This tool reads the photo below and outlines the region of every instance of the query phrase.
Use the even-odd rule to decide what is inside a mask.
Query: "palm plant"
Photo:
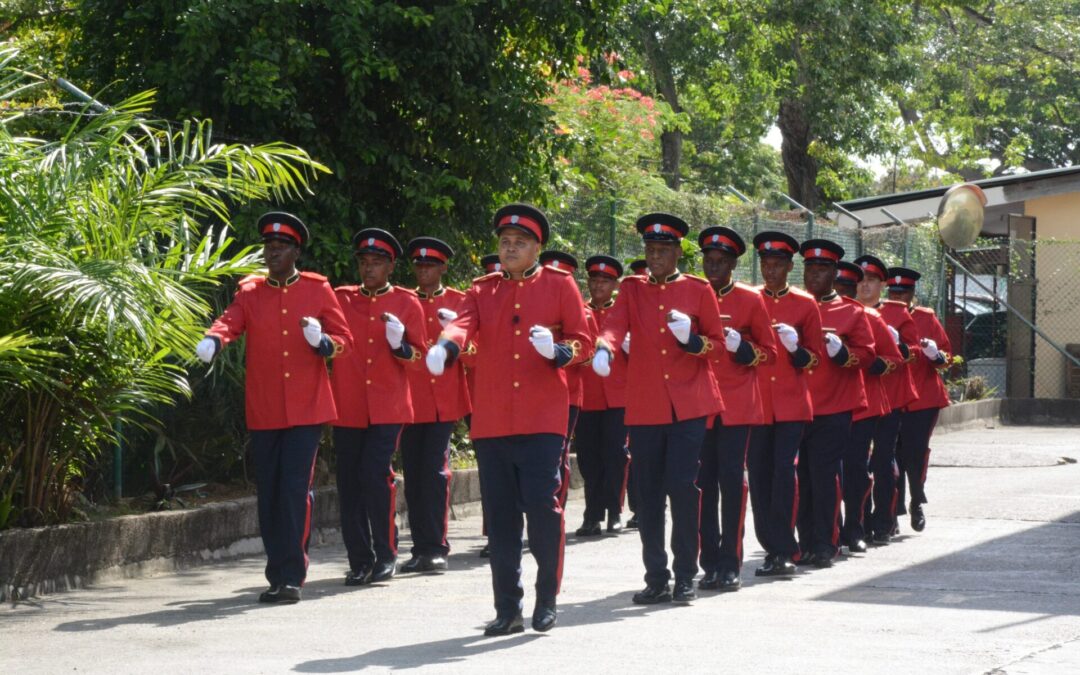
[[[243,204],[301,198],[318,174],[329,171],[298,148],[282,143],[251,145],[214,143],[210,121],[190,121],[179,125],[149,119],[152,92],[143,93],[110,108],[85,106],[57,139],[18,137],[12,130],[22,110],[11,102],[48,83],[20,69],[16,48],[0,42],[0,527],[58,522],[68,516],[86,470],[113,439],[116,423],[152,424],[155,410],[191,393],[185,369],[210,312],[209,292],[223,281],[258,267],[255,250],[237,245],[229,234],[230,213]]]

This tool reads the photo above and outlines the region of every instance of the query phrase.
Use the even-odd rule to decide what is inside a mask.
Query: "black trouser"
[[[392,562],[397,556],[397,531],[395,519],[396,501],[395,475],[391,463],[402,428],[401,424],[386,424],[360,428],[334,427],[333,431],[337,460],[337,483],[343,539],[345,544],[351,569],[355,571],[379,563]]]
[[[897,475],[896,452],[897,439],[901,422],[901,411],[897,409],[879,418],[874,435],[870,466],[873,477],[873,505],[866,504],[867,528],[871,535],[891,533],[896,514]]]
[[[799,552],[794,533],[795,523],[799,500],[799,489],[797,473],[800,446],[806,422],[777,422],[770,425],[754,427],[751,432],[748,460],[749,486],[756,536],[767,554],[793,556]]]
[[[905,477],[910,486],[911,496],[910,503],[919,505],[927,503],[925,492],[925,485],[930,453],[929,442],[936,424],[940,410],[936,408],[914,411],[907,411],[902,414],[899,438],[896,453],[900,474],[897,487],[898,495],[898,508],[900,513],[906,513],[905,505]]]
[[[436,422],[408,425],[401,433],[400,443],[404,476],[404,490],[413,545],[411,551],[413,556],[447,556],[450,550],[447,537],[449,512],[451,475],[450,462],[450,438],[455,422]]]
[[[671,578],[665,546],[665,496],[670,500],[673,523],[671,541],[674,575],[677,581],[691,580],[697,574],[698,540],[700,513],[700,491],[696,484],[701,446],[705,435],[706,418],[702,417],[661,425],[630,426],[632,465],[638,497],[638,525],[643,548],[643,561],[646,569],[645,580],[648,585],[663,585]]]
[[[866,540],[866,524],[864,520],[864,513],[870,495],[871,485],[869,466],[871,445],[880,417],[872,417],[852,422],[850,434],[842,460],[842,479],[844,508],[841,535],[842,541],[849,545],[858,540]]]
[[[752,427],[746,425],[724,426],[717,415],[713,428],[707,431],[701,452],[701,461],[697,482],[700,489],[702,506],[700,523],[701,567],[707,572],[740,572],[743,559],[743,541],[748,487],[745,472],[749,441]]]
[[[560,461],[560,491],[558,496],[560,508],[565,508],[571,481],[570,449],[571,441],[573,437],[580,410],[578,406],[570,405],[568,413],[568,418],[567,431],[563,441],[562,454]]]
[[[312,484],[315,461],[322,429],[321,425],[305,425],[276,430],[250,430],[250,434],[257,486],[257,505],[260,533],[267,557],[265,576],[272,586],[285,585],[300,586],[304,583],[308,566],[308,546],[310,535],[310,522],[314,499]]]
[[[843,452],[848,440],[851,424],[851,412],[815,416],[813,422],[807,427],[801,447],[798,471],[799,475],[799,505],[797,523],[800,551],[804,555],[810,553],[832,559],[838,552],[839,536],[838,518],[842,498],[841,477]]]
[[[561,582],[565,541],[563,512],[559,505],[560,469],[564,437],[557,434],[532,434],[478,439],[474,441],[481,485],[482,501],[488,533],[492,579],[496,613],[502,617],[513,616],[522,611],[523,588],[522,584],[523,514],[527,517],[529,547],[538,567],[536,581],[537,602],[554,604]]]
[[[598,522],[621,515],[628,466],[627,432],[624,422],[625,408],[612,408],[601,411],[582,411],[577,422],[574,445],[581,474],[584,481],[585,503],[584,521]]]

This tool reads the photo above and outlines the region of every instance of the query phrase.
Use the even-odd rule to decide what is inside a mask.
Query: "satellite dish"
[[[952,186],[944,195],[938,209],[938,224],[939,236],[947,247],[955,249],[961,249],[971,246],[980,234],[984,219],[984,209],[987,200],[985,194],[977,185],[964,183]]]

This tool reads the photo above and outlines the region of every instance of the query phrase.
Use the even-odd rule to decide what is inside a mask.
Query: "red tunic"
[[[713,371],[723,398],[725,408],[720,417],[725,426],[746,425],[760,425],[765,423],[763,402],[756,370],[758,365],[776,357],[777,344],[762,295],[749,286],[738,282],[734,282],[719,292],[717,301],[724,325],[740,332],[744,341],[749,342],[754,349],[755,359],[750,365],[738,363],[731,352],[723,348],[725,359],[712,362]]]
[[[761,388],[765,425],[777,422],[811,422],[814,414],[805,371],[817,364],[820,354],[824,354],[821,320],[817,302],[813,296],[799,289],[789,287],[774,294],[764,287],[760,291],[772,324],[785,323],[796,329],[800,338],[799,346],[808,351],[812,357],[810,363],[800,369],[792,364],[790,355],[776,337],[776,358],[767,360],[756,369]]]
[[[916,399],[907,405],[907,410],[914,411],[932,408],[943,408],[949,405],[948,394],[942,379],[940,371],[947,369],[951,351],[951,345],[945,332],[932,309],[921,307],[915,307],[911,311],[920,339],[925,338],[934,340],[945,359],[945,363],[939,366],[930,361],[923,353],[920,346],[914,353],[915,357],[910,364],[912,378],[918,395]]]
[[[586,360],[566,369],[568,388],[569,405],[582,409],[584,397],[584,378],[586,369],[591,372],[591,362]],[[591,310],[586,303],[584,310],[587,328],[587,339],[583,344],[590,345],[595,342],[597,331],[596,322]]]
[[[583,396],[582,411],[599,411],[626,406],[626,355],[621,348],[613,351],[611,374],[607,377],[600,377],[592,369],[590,363],[582,364]],[[595,307],[590,303],[586,306],[592,313],[596,327],[593,334],[599,336],[606,326],[615,303],[614,298],[601,307]]]
[[[331,378],[339,414],[334,426],[356,428],[379,424],[405,424],[413,422],[413,410],[406,372],[408,366],[421,367],[422,345],[425,333],[422,308],[414,292],[407,289],[388,285],[374,293],[360,286],[339,286],[335,291],[354,338],[355,348],[350,355],[335,362]],[[412,349],[411,359],[406,360],[395,355],[385,337],[385,323],[380,319],[383,313],[392,313],[406,326],[404,339]]]
[[[631,355],[627,362],[627,388],[632,391],[648,393],[641,396],[627,396],[625,419],[626,425],[658,425],[713,415],[723,411],[723,402],[708,360],[722,357],[715,350],[723,350],[723,329],[715,294],[706,280],[689,275],[675,274],[664,280],[641,277],[627,277],[622,281],[619,294],[599,338],[614,354],[620,347],[627,332],[631,333]],[[691,317],[691,332],[703,338],[703,350],[695,355],[685,351],[667,327],[667,312],[677,309]]]
[[[876,374],[868,369],[863,373],[867,399],[867,406],[853,415],[854,421],[885,415],[891,412],[892,408],[888,395],[886,382],[898,376],[897,368],[904,363],[901,353],[880,313],[875,309],[867,307],[864,311],[871,328],[874,344],[875,360],[880,359],[884,364],[884,371]]]
[[[862,371],[872,364],[874,357],[874,340],[862,305],[854,300],[831,293],[818,303],[823,332],[833,332],[840,338],[849,353],[843,366],[829,357],[823,344],[817,365],[806,370],[815,416],[859,410],[867,406],[867,401]]]
[[[909,312],[906,304],[897,301],[883,300],[875,307],[887,324],[898,331],[902,343],[906,345],[908,352],[908,358],[899,364],[891,377],[885,378],[884,382],[890,406],[894,410],[904,407],[918,397],[912,379],[910,363],[916,356],[921,354],[918,330]]]
[[[282,286],[260,275],[243,278],[231,304],[205,334],[219,338],[223,347],[246,333],[246,367],[245,404],[247,428],[253,430],[267,430],[326,423],[336,418],[337,413],[324,358],[306,342],[299,322],[302,317],[317,317],[324,333],[335,343],[335,356],[346,355],[352,347],[353,339],[334,294],[325,277],[309,272],[300,272]]]
[[[456,421],[471,412],[470,398],[463,363],[459,360],[447,367],[441,378],[434,377],[423,367],[406,369],[413,405],[413,422],[417,424],[439,422]],[[421,291],[415,291],[423,310],[426,331],[424,345],[425,349],[433,345],[443,329],[436,314],[439,309],[446,308],[459,313],[464,302],[465,292],[450,288],[441,288],[429,297]]]
[[[587,321],[578,287],[567,271],[536,266],[524,278],[516,281],[500,271],[477,279],[467,293],[459,317],[444,330],[442,336],[455,342],[460,349],[474,341],[477,346],[471,435],[474,439],[545,433],[565,435],[568,421],[569,394],[565,369],[590,358]],[[572,358],[561,368],[538,353],[529,340],[529,331],[534,324],[550,328],[556,339],[572,351]]]

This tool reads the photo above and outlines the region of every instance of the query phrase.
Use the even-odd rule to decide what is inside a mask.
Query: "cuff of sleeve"
[[[330,357],[335,355],[340,351],[340,347],[336,347],[336,343],[327,335],[323,333],[319,345],[313,349],[322,357]]]
[[[749,366],[756,365],[758,361],[758,352],[749,341],[743,340],[733,355],[733,360],[740,365]]]
[[[215,355],[221,352],[223,345],[221,338],[215,335],[209,334],[204,337],[208,337],[214,341],[215,345]]]
[[[845,345],[841,345],[840,349],[835,356],[828,357],[837,365],[843,367],[847,367],[851,365],[852,357],[849,351]],[[857,359],[853,360],[857,363]]]
[[[403,339],[403,340],[399,348],[392,350],[392,354],[397,358],[403,360],[410,361],[414,359],[414,356],[419,354],[418,350],[414,350],[410,344]]]
[[[900,352],[903,359],[906,361],[910,360],[911,351],[907,344],[901,341],[898,346]]]
[[[706,337],[695,334],[691,334],[686,344],[679,343],[680,348],[687,353],[694,355],[702,355],[710,351],[713,346],[711,341]]]
[[[796,368],[803,369],[815,366],[818,362],[816,356],[806,349],[800,346],[795,351],[789,354],[792,365]]]
[[[889,363],[880,357],[876,357],[874,361],[868,369],[869,374],[874,375],[882,375],[889,371]]]
[[[941,368],[948,366],[948,357],[943,352],[939,352],[938,358],[932,361],[936,368]]]
[[[454,341],[447,338],[439,338],[437,343],[445,348],[447,352],[446,365],[448,367],[454,363],[460,354],[460,349]]]

